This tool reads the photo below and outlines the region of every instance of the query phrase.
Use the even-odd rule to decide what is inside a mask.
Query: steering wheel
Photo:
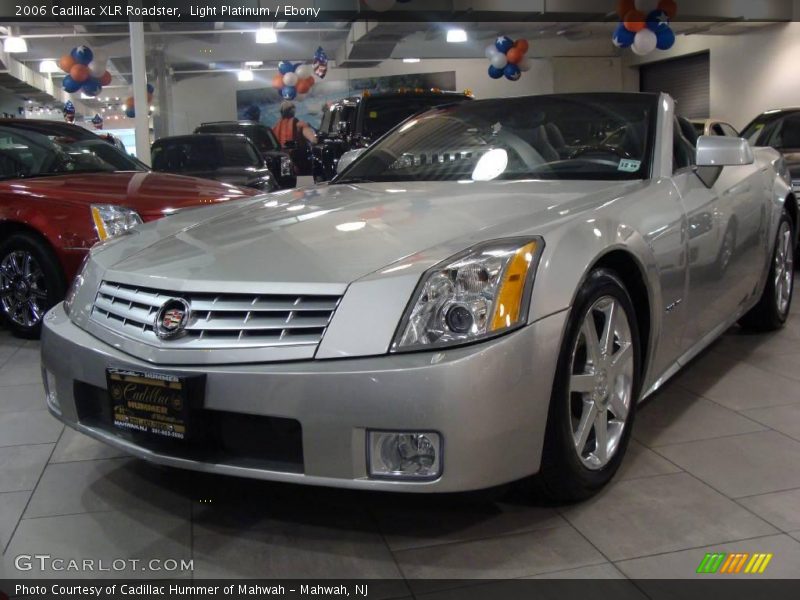
[[[573,151],[569,158],[574,159],[587,154],[597,153],[608,154],[613,154],[622,159],[629,159],[633,158],[631,154],[619,146],[615,146],[606,144],[599,144],[597,145],[589,145],[580,147]]]

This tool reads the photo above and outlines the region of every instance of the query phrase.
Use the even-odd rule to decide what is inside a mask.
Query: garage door
[[[710,67],[709,52],[640,66],[640,88],[642,92],[667,92],[677,101],[677,113],[687,118],[708,118],[710,114]]]

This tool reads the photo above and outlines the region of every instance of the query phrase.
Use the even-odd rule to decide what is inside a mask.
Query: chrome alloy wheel
[[[26,250],[14,250],[0,260],[0,304],[7,317],[18,325],[30,328],[38,324],[46,311],[48,294],[45,282],[45,276],[33,255]]]
[[[775,291],[776,307],[780,315],[784,316],[788,310],[790,299],[791,299],[794,275],[794,254],[792,230],[788,222],[782,221],[779,229],[774,260]]]
[[[608,464],[618,450],[633,399],[634,351],[629,318],[621,303],[612,296],[603,296],[592,305],[585,317],[572,352],[569,388],[569,397],[574,449],[585,468],[599,470]]]

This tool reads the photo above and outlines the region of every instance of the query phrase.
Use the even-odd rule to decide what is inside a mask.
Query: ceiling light
[[[403,61],[405,63],[419,63],[421,59],[417,58],[404,58]]]
[[[277,42],[277,35],[274,29],[270,27],[271,28],[261,28],[257,30],[256,35],[256,43],[261,44],[269,44]]]
[[[245,66],[250,67],[256,68],[261,66],[263,65],[263,61],[246,61],[244,64]]]
[[[362,220],[362,221],[349,222],[336,225],[336,229],[343,232],[350,232],[357,231],[364,228],[366,226],[366,222]]]
[[[60,71],[58,64],[53,60],[44,60],[40,62],[39,69],[39,73],[56,73]]]
[[[468,39],[467,32],[462,29],[450,29],[447,33],[447,42],[452,43],[459,43],[466,42]]]
[[[16,36],[7,36],[4,42],[3,48],[6,53],[23,53],[28,51],[27,41],[24,38]]]
[[[254,75],[252,71],[248,69],[243,69],[238,71],[237,75],[238,81],[243,82],[248,82],[254,80]]]

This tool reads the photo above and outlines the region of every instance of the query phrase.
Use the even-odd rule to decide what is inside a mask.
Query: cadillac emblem
[[[185,333],[185,328],[189,321],[191,310],[188,302],[181,298],[174,298],[165,302],[161,307],[156,315],[154,330],[156,335],[160,338],[165,340],[178,338]]]

